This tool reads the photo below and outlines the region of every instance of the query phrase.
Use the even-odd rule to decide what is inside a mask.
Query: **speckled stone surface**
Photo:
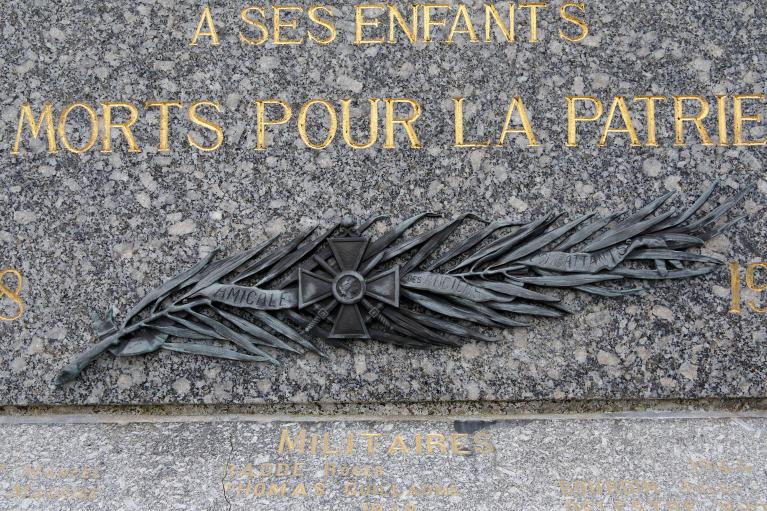
[[[645,295],[613,300],[563,292],[564,303],[578,312],[563,320],[536,320],[531,328],[496,333],[499,342],[422,353],[375,343],[355,343],[355,354],[329,347],[330,359],[279,355],[282,367],[216,361],[166,352],[130,359],[101,358],[75,383],[56,389],[52,379],[63,365],[94,342],[88,313],[115,305],[119,317],[152,287],[191,265],[215,246],[230,254],[280,232],[293,233],[316,222],[325,227],[345,214],[365,219],[374,212],[391,213],[395,221],[428,209],[448,216],[473,210],[487,217],[528,219],[553,208],[573,215],[633,208],[668,190],[680,190],[686,204],[718,177],[730,195],[748,181],[758,185],[742,204],[748,220],[709,244],[703,252],[743,263],[765,259],[766,148],[671,146],[671,106],[658,107],[659,148],[631,148],[622,140],[597,150],[594,130],[585,134],[585,146],[567,149],[565,95],[643,95],[765,93],[767,20],[762,3],[676,0],[656,4],[621,1],[588,1],[590,37],[575,45],[557,39],[556,4],[540,19],[541,43],[400,45],[355,46],[351,44],[353,8],[337,4],[339,39],[329,46],[241,46],[237,38],[239,3],[211,2],[223,44],[188,46],[200,13],[199,1],[4,2],[0,51],[0,267],[15,267],[24,274],[27,312],[18,322],[0,324],[0,404],[344,402],[551,400],[767,396],[767,316],[746,311],[740,316],[729,314],[729,275],[725,269],[696,280],[653,284]],[[52,101],[58,110],[71,101],[126,100],[138,104],[155,99],[189,101],[211,99],[221,102],[227,140],[221,150],[203,155],[184,146],[189,123],[180,115],[171,124],[172,153],[157,153],[157,113],[144,114],[135,131],[143,152],[130,155],[122,144],[112,153],[46,155],[42,140],[16,158],[10,154],[21,103]],[[255,152],[254,98],[282,97],[296,105],[315,97],[331,99],[400,96],[421,99],[425,111],[418,125],[425,148],[352,150],[338,142],[322,152],[304,148],[293,125],[275,128],[267,152]],[[451,96],[467,97],[467,120],[472,136],[497,137],[510,96],[524,97],[542,147],[453,149]],[[750,137],[765,137],[765,129],[754,124]]]
[[[40,418],[34,423],[0,422],[0,505],[7,510],[98,510],[193,509],[202,511],[227,509],[346,510],[442,510],[458,508],[476,510],[687,510],[691,511],[760,510],[767,506],[767,483],[764,476],[766,417],[758,414],[749,416],[705,417],[634,417],[584,416],[579,419],[551,418],[467,421],[459,419],[378,421],[357,419],[323,421],[247,420],[234,416],[201,421],[190,417],[163,418],[160,422],[134,422],[124,417],[117,422],[97,422],[95,416]]]

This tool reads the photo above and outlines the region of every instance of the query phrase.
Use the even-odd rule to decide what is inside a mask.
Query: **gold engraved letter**
[[[170,107],[178,108],[182,108],[182,103],[175,101],[150,101],[145,104],[146,108],[158,107],[160,111],[159,145],[158,150],[161,152],[166,152],[170,150],[169,143],[169,111]]]
[[[254,38],[249,37],[243,34],[241,30],[239,33],[239,39],[243,44],[254,45],[258,45],[262,44],[268,40],[269,36],[267,27],[259,20],[255,16],[251,16],[251,12],[258,14],[262,19],[265,15],[262,8],[255,6],[251,6],[241,10],[240,17],[245,24],[253,26],[259,31],[259,35]]]
[[[603,112],[603,106],[601,102],[598,98],[591,96],[567,96],[568,120],[568,134],[567,147],[578,147],[577,141],[576,130],[577,122],[592,122],[598,120],[601,116]],[[585,102],[590,102],[594,107],[595,111],[593,116],[587,117],[579,117],[576,113],[576,102],[580,101]]]
[[[485,4],[485,42],[491,42],[492,38],[491,33],[492,29],[491,18],[493,19],[496,25],[501,30],[507,42],[514,42],[515,38],[515,6],[513,3],[509,3],[509,22],[508,27],[504,24],[494,4],[490,3]]]
[[[473,453],[465,447],[463,440],[467,438],[469,434],[461,433],[451,433],[450,437],[451,453],[458,455],[469,455]]]
[[[375,453],[375,439],[383,435],[380,433],[375,433],[363,432],[358,435],[367,438],[367,453],[371,455]]]
[[[767,145],[767,138],[760,140],[744,140],[743,127],[743,121],[761,122],[761,115],[757,114],[751,115],[743,115],[743,101],[747,100],[762,101],[766,98],[764,94],[752,94],[750,95],[735,95],[733,98],[733,112],[734,134],[734,146],[752,146]]]
[[[432,19],[432,9],[450,9],[450,4],[422,4],[423,12],[423,19],[424,31],[423,42],[432,42],[431,31],[431,26],[445,26],[447,22],[445,18],[437,19]]]
[[[138,120],[138,110],[135,105],[125,102],[101,102],[103,110],[103,118],[104,128],[102,153],[111,153],[111,133],[114,128],[120,129],[124,136],[128,145],[128,152],[142,152],[137,144],[131,128]],[[127,109],[129,113],[129,117],[128,121],[120,123],[112,123],[112,108],[123,108]]]
[[[636,132],[624,97],[620,96],[616,96],[610,108],[601,138],[598,144],[601,148],[606,145],[607,138],[610,133],[626,133],[629,135],[631,146],[642,146]],[[616,107],[619,109],[625,128],[612,128],[611,124],[615,114]]]
[[[728,146],[727,114],[727,95],[716,95],[717,105],[717,113],[719,144],[721,146]]]
[[[303,43],[303,36],[299,39],[283,39],[282,36],[281,29],[285,28],[296,29],[297,27],[297,19],[295,18],[284,22],[280,14],[283,12],[303,12],[303,8],[298,6],[290,6],[274,5],[273,8],[274,12],[273,17],[273,41],[275,45],[297,45]]]
[[[376,19],[371,19],[365,18],[365,10],[381,10],[385,8],[385,4],[359,4],[355,6],[355,37],[354,44],[367,44],[384,43],[384,37],[368,39],[363,38],[363,27],[378,27],[380,24],[380,20]]]
[[[730,272],[731,294],[731,305],[729,313],[741,314],[741,294],[740,271],[740,267],[739,263],[735,261],[731,261],[729,265]]]
[[[667,99],[663,96],[649,96],[639,96],[633,97],[634,101],[646,101],[647,135],[646,147],[657,147],[656,128],[656,117],[655,119],[656,108],[655,103],[658,101],[664,101]]]
[[[524,133],[528,139],[528,147],[535,147],[540,145],[535,136],[522,99],[520,96],[514,96],[509,106],[504,124],[497,146],[503,146],[507,134],[512,133]],[[509,128],[515,110],[518,110],[522,128]]]
[[[560,38],[572,42],[578,42],[584,39],[588,36],[589,30],[588,25],[585,19],[580,18],[575,15],[568,12],[568,8],[574,8],[580,10],[584,15],[586,11],[585,4],[582,2],[569,1],[562,4],[560,8],[560,14],[561,18],[577,26],[580,30],[577,36],[570,36],[565,31],[560,28],[559,32]]]
[[[194,46],[198,44],[198,39],[202,36],[206,36],[211,38],[211,45],[217,46],[221,44],[213,21],[211,11],[209,6],[205,5],[200,19],[190,45]],[[203,25],[207,25],[207,30],[203,32]]]
[[[267,125],[273,126],[287,123],[292,116],[292,110],[289,104],[283,100],[275,99],[269,100],[255,100],[257,120],[257,137],[256,150],[262,151],[266,149],[265,134]],[[265,115],[266,105],[279,105],[283,111],[282,117],[274,120],[267,120]]]
[[[378,134],[378,98],[369,98],[370,107],[369,126],[369,136],[367,141],[362,143],[355,142],[351,134],[351,116],[350,111],[351,99],[345,99],[341,100],[342,110],[342,135],[347,144],[353,148],[358,149],[364,149],[370,147],[376,142]]]
[[[290,436],[290,431],[286,428],[281,429],[281,430],[278,448],[278,453],[282,454],[285,450],[290,451],[294,451],[303,454],[305,449],[306,441],[306,430],[301,427],[295,440]]]
[[[397,433],[391,443],[387,452],[388,456],[389,455],[400,453],[403,455],[409,455],[409,450],[401,435]]]
[[[26,119],[30,126],[30,130],[33,138],[38,138],[44,122],[45,123],[48,146],[48,153],[57,153],[57,148],[53,122],[52,117],[52,107],[51,103],[46,102],[40,115],[36,122],[30,105],[25,103],[21,106],[17,131],[15,142],[11,153],[15,155],[19,154],[22,133],[25,119]]]
[[[684,137],[684,122],[692,122],[698,130],[703,145],[713,145],[713,144],[706,129],[703,125],[702,121],[708,114],[710,109],[709,104],[702,96],[674,96],[675,126],[675,146],[682,146],[685,144]],[[698,103],[700,107],[700,111],[696,114],[692,115],[685,115],[683,112],[684,101],[694,101]]]
[[[82,102],[77,102],[67,106],[60,116],[58,126],[58,135],[65,149],[73,153],[81,154],[86,152],[94,146],[98,138],[99,128],[99,124],[96,112],[89,104]],[[83,146],[78,148],[71,145],[66,133],[66,125],[69,115],[76,108],[80,108],[84,109],[88,116],[90,124],[90,137]]]
[[[315,149],[324,149],[330,144],[335,136],[337,129],[337,116],[333,106],[329,101],[318,99],[312,99],[303,105],[299,111],[298,122],[298,128],[299,134],[303,142],[309,147]],[[329,124],[328,132],[324,140],[317,144],[311,141],[308,135],[306,126],[308,110],[314,105],[322,105],[327,112],[329,117]]]
[[[323,455],[334,455],[339,453],[339,449],[332,449],[331,444],[330,436],[329,432],[324,432],[323,435],[322,451]]]
[[[454,38],[456,34],[468,34],[470,42],[478,42],[479,40],[473,25],[469,14],[466,5],[460,3],[447,38],[447,44],[450,44],[454,42]],[[462,22],[464,28],[459,28],[458,26]]]
[[[473,141],[466,142],[464,138],[463,104],[465,98],[459,97],[453,97],[454,109],[454,117],[455,139],[455,146],[464,148],[475,147],[485,147],[490,145],[490,140],[479,141],[471,142]]]
[[[488,432],[481,431],[474,433],[473,437],[474,447],[474,452],[477,454],[487,454],[495,452],[495,447],[492,442],[487,433]]]
[[[395,26],[395,20],[404,34],[411,43],[415,43],[418,38],[418,5],[416,4],[412,5],[411,26],[409,26],[400,12],[394,4],[388,4],[389,16],[389,27],[388,42],[393,43],[397,42],[394,36]]]
[[[421,116],[421,105],[417,101],[406,98],[384,98],[386,105],[386,138],[384,148],[391,149],[395,147],[394,140],[394,124],[401,124],[404,128],[409,138],[412,147],[417,149],[422,147],[414,128],[413,123]],[[403,118],[395,117],[395,106],[399,103],[409,105],[413,112],[408,116]]]
[[[14,269],[6,269],[1,271],[0,272],[0,300],[4,299],[4,297],[8,297],[11,301],[15,303],[17,307],[17,312],[15,315],[7,317],[0,314],[0,321],[14,321],[22,316],[25,310],[25,306],[23,301],[20,296],[23,285],[23,278],[20,272]],[[11,275],[15,277],[16,283],[15,290],[11,290],[6,284],[5,277],[7,275]]]
[[[316,24],[323,27],[328,30],[329,33],[327,37],[323,38],[317,36],[312,32],[308,30],[308,36],[311,41],[321,45],[326,45],[334,41],[337,35],[337,30],[333,22],[327,19],[322,18],[317,15],[318,11],[323,11],[332,17],[333,13],[332,8],[323,6],[312,6],[308,12],[310,20]]]
[[[447,454],[448,451],[445,443],[445,439],[444,435],[437,433],[431,433],[427,435],[427,453],[432,454],[435,447],[439,449],[442,454]]]
[[[746,284],[749,289],[756,292],[761,292],[767,290],[767,283],[756,285],[754,279],[754,273],[757,268],[762,268],[767,270],[767,262],[756,262],[748,264],[746,271]],[[760,313],[767,313],[767,305],[761,309],[753,300],[748,300],[747,303],[750,308],[755,312]]]
[[[210,101],[198,101],[191,104],[188,113],[190,119],[193,123],[206,128],[216,133],[216,142],[210,146],[204,146],[200,144],[193,138],[191,132],[187,137],[188,143],[193,147],[199,150],[207,152],[213,151],[219,148],[222,144],[224,140],[224,136],[222,128],[218,125],[199,116],[197,112],[198,107],[203,106],[212,106],[216,111],[220,112],[220,104]]]
[[[547,2],[531,2],[529,3],[520,3],[519,6],[520,9],[526,8],[530,8],[530,35],[529,42],[539,42],[537,31],[537,8],[547,8]]]

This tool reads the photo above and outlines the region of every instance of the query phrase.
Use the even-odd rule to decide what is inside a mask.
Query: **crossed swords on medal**
[[[367,276],[373,269],[359,269],[370,240],[368,237],[350,236],[351,237],[331,238],[327,240],[335,260],[337,268],[318,256],[315,260],[326,274],[317,273],[304,269],[299,270],[298,308],[302,309],[330,298],[333,300],[323,307],[330,312],[339,306],[329,338],[344,339],[369,339],[370,335],[360,309],[360,304],[371,310],[375,307],[367,299],[373,299],[395,307],[399,307],[399,265],[372,276]]]

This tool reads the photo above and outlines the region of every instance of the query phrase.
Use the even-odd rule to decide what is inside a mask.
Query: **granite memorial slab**
[[[13,511],[310,509],[376,511],[472,510],[593,511],[767,510],[767,241],[767,7],[761,2],[583,0],[424,3],[121,1],[11,0],[0,8],[0,384],[0,509]]]
[[[606,1],[407,4],[298,3],[289,5],[107,0],[96,5],[67,2],[10,2],[3,6],[0,90],[1,245],[0,400],[4,405],[458,402],[764,398],[767,393],[767,330],[765,326],[765,109],[767,21],[764,4],[672,0],[656,5]]]
[[[757,414],[584,416],[578,418],[549,416],[485,419],[466,418],[414,420],[302,419],[263,420],[233,416],[206,418],[59,416],[0,420],[0,505],[6,510],[108,509],[118,511],[155,509],[214,510],[226,509],[353,510],[442,510],[446,509],[499,510],[762,510],[767,508],[767,482],[764,471],[767,419],[762,412]]]

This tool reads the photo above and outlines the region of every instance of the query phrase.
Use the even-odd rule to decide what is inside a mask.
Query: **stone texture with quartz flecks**
[[[113,307],[118,321],[149,290],[193,264],[216,247],[230,255],[283,232],[286,237],[317,223],[324,229],[346,215],[359,219],[386,212],[394,222],[426,210],[450,217],[473,211],[485,218],[531,219],[553,210],[575,215],[632,209],[672,189],[682,192],[673,205],[683,208],[716,179],[723,181],[713,203],[753,182],[755,189],[736,210],[748,218],[707,244],[702,253],[747,264],[767,255],[765,148],[697,145],[673,146],[672,102],[658,103],[658,148],[629,148],[625,136],[611,135],[608,147],[596,148],[599,134],[595,127],[579,128],[580,148],[566,148],[566,95],[597,95],[607,103],[614,96],[701,94],[712,100],[715,94],[765,93],[767,20],[763,3],[673,0],[662,3],[600,0],[587,2],[590,35],[580,43],[561,41],[558,1],[539,13],[540,43],[532,43],[522,10],[516,43],[492,43],[353,45],[353,4],[332,1],[339,38],[330,45],[242,45],[238,39],[240,2],[210,1],[222,45],[189,44],[203,6],[198,0],[73,2],[7,0],[2,6],[0,54],[0,269],[13,266],[24,275],[25,314],[16,322],[0,322],[0,404],[71,404],[486,401],[762,397],[767,395],[767,318],[746,308],[747,299],[761,306],[766,297],[743,289],[744,313],[731,315],[728,269],[692,280],[649,283],[643,295],[606,299],[580,293],[559,293],[572,314],[562,319],[532,319],[532,327],[490,331],[497,343],[466,343],[461,347],[421,352],[368,341],[350,341],[351,351],[319,343],[330,357],[276,353],[280,365],[215,360],[165,351],[135,358],[102,357],[71,384],[57,388],[52,381],[63,366],[95,342],[89,315]],[[381,138],[371,149],[351,150],[339,133],[327,150],[307,149],[296,132],[296,122],[269,128],[267,151],[255,151],[255,99],[276,97],[290,101],[296,116],[301,104],[312,98],[327,98],[340,109],[340,99],[354,98],[355,134],[366,135],[365,98],[410,97],[420,100],[424,111],[416,126],[424,147],[410,150],[399,132],[396,149],[384,149]],[[45,136],[11,156],[21,104],[29,101],[37,110],[49,100],[57,113],[70,102],[129,101],[139,106],[140,118],[134,130],[142,151],[130,154],[116,132],[113,153],[46,154]],[[509,136],[504,147],[454,148],[453,96],[464,96],[467,140],[498,139],[510,98],[523,96],[540,146],[528,149],[526,137]],[[201,98],[220,102],[226,143],[217,152],[201,153],[186,146],[189,130],[202,141],[208,131],[189,122],[184,108]],[[183,110],[171,109],[170,152],[157,151],[159,111],[142,107],[149,100],[183,101]],[[748,139],[765,138],[764,123],[745,122]],[[73,143],[82,144],[87,133],[76,132],[76,111],[68,128]],[[472,1],[469,9],[482,34],[482,5]],[[632,103],[632,113],[643,126],[642,110]],[[718,133],[715,123],[706,121],[712,135]]]
[[[601,416],[521,418],[514,420],[335,420],[326,421],[249,419],[233,416],[202,420],[186,417],[142,418],[139,423],[124,415],[114,422],[108,417],[38,417],[31,421],[0,420],[0,507],[7,510],[62,511],[167,509],[209,511],[230,510],[444,510],[457,508],[488,511],[525,510],[702,510],[766,509],[767,489],[764,472],[766,419],[762,414],[695,417],[680,415],[653,416]]]

